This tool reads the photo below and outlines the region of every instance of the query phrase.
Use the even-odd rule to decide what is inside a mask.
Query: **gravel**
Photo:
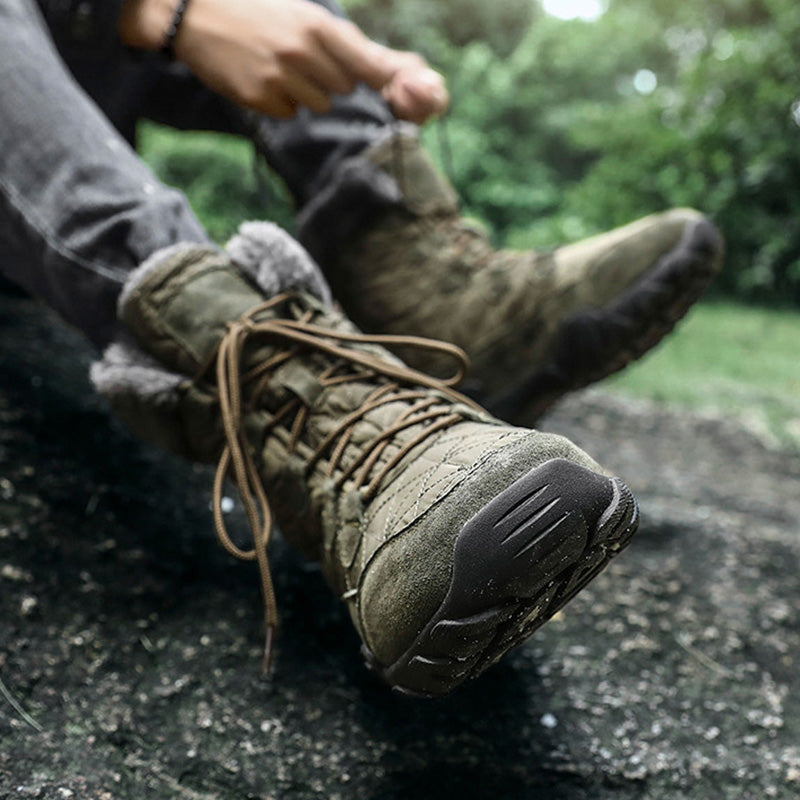
[[[568,399],[541,426],[566,434],[627,480],[642,503],[643,523],[633,545],[549,624],[478,680],[440,701],[415,701],[393,695],[363,668],[354,631],[315,569],[277,541],[273,560],[283,624],[276,672],[269,682],[259,678],[260,617],[257,580],[252,565],[234,564],[215,542],[210,521],[210,474],[140,444],[117,423],[87,385],[86,369],[92,355],[80,339],[26,298],[0,295],[0,798],[232,798],[486,798],[737,798],[794,798],[800,795],[800,499],[800,455],[772,449],[732,422],[670,411],[596,390]]]

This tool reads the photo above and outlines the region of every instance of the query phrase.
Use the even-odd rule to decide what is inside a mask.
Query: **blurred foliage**
[[[240,223],[245,220],[268,218],[291,231],[293,224],[293,215],[285,187],[274,174],[270,173],[261,161],[257,161],[251,143],[237,137],[213,133],[195,132],[178,132],[150,123],[140,125],[137,136],[137,147],[143,158],[163,182],[183,189],[196,214],[212,238],[222,244],[234,234]]]
[[[415,50],[429,56],[449,47],[459,48],[475,42],[486,42],[500,57],[509,55],[522,40],[538,8],[532,0],[505,0],[501,3],[488,3],[484,0],[458,0],[454,2],[425,2],[418,0],[345,0],[344,4],[352,19],[373,37],[397,48]]]
[[[427,126],[424,134],[432,152],[455,183],[468,213],[486,221],[500,244],[548,247],[594,233],[668,207],[688,204],[711,214],[724,232],[728,247],[726,269],[716,287],[727,294],[762,302],[800,304],[800,5],[794,0],[607,0],[607,11],[594,22],[560,20],[543,12],[537,0],[446,0],[344,0],[349,13],[374,37],[398,47],[417,49],[448,76],[454,106],[445,120]],[[201,218],[218,239],[226,237],[242,217],[269,216],[290,227],[291,213],[276,183],[256,179],[251,152],[240,143],[182,139],[179,148],[163,131],[146,131],[144,153],[161,177],[186,189]]]
[[[351,0],[348,7],[366,30],[395,44],[420,50],[449,77],[453,102],[443,149],[434,126],[426,132],[433,152],[450,156],[443,159],[469,211],[488,222],[499,240],[517,246],[549,246],[608,228],[650,212],[678,205],[692,205],[712,215],[724,232],[728,247],[726,270],[717,286],[728,293],[759,301],[800,303],[800,12],[797,0],[609,0],[606,13],[593,22],[559,20],[543,13],[534,0],[492,4],[474,0],[431,3],[426,0]]]

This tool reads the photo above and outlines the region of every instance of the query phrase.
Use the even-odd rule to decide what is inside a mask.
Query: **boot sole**
[[[564,394],[579,389],[619,371],[660,342],[699,298],[720,268],[723,246],[719,231],[706,219],[688,224],[678,245],[661,259],[625,292],[606,306],[573,314],[564,320],[539,368],[509,391],[493,398],[484,398],[485,407],[500,418],[531,424]]]
[[[448,592],[434,615],[405,653],[389,666],[380,665],[365,647],[366,664],[400,693],[421,697],[435,697],[446,693],[465,681],[474,678],[545,623],[605,567],[610,560],[628,544],[638,525],[638,507],[629,489],[617,478],[606,478],[564,459],[554,459],[528,472],[491,501],[465,524],[456,538],[453,555],[453,569]]]

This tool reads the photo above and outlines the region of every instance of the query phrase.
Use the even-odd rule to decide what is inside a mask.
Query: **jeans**
[[[224,131],[250,136],[273,169],[284,179],[299,208],[310,199],[341,160],[357,153],[378,139],[394,119],[379,95],[362,86],[349,96],[335,98],[333,111],[321,117],[302,110],[293,120],[272,120],[240,109],[206,89],[179,64],[168,64],[150,55],[133,55],[118,45],[99,52],[58,50],[34,0],[0,0],[0,199],[0,273],[46,302],[101,349],[114,337],[117,298],[129,272],[159,249],[182,242],[210,242],[182,194],[160,183],[132,150],[137,120],[147,118],[180,128]],[[320,0],[331,12],[342,14],[330,0]]]

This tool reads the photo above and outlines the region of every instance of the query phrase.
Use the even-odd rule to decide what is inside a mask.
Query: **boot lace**
[[[337,489],[350,479],[366,501],[374,497],[387,475],[412,449],[436,433],[463,419],[465,414],[454,403],[481,410],[475,403],[452,388],[460,382],[469,364],[465,352],[453,344],[413,336],[369,335],[326,328],[313,324],[314,310],[296,310],[295,318],[272,317],[258,320],[259,315],[295,298],[289,295],[280,295],[256,307],[229,325],[213,356],[222,422],[226,441],[214,477],[212,506],[216,535],[226,551],[237,559],[257,562],[264,608],[265,632],[262,671],[266,675],[271,669],[274,640],[279,620],[268,550],[273,528],[273,517],[265,490],[249,448],[242,424],[245,411],[256,405],[269,380],[270,373],[305,350],[330,356],[333,364],[321,371],[317,381],[323,388],[378,377],[382,380],[355,411],[346,416],[314,449],[305,466],[307,475],[327,456],[326,477],[334,478]],[[454,359],[458,367],[455,375],[441,380],[348,345],[353,344],[412,347],[434,351]],[[341,464],[355,425],[377,407],[396,402],[409,404],[396,420],[367,443],[346,468]],[[243,505],[252,535],[253,548],[245,551],[232,541],[223,519],[222,504],[224,484],[227,477],[232,478]],[[274,413],[267,427],[266,434],[280,426],[290,431],[288,451],[296,449],[310,411],[298,396],[289,401]],[[254,338],[280,343],[282,347],[258,365],[243,372],[244,347]],[[423,426],[378,467],[379,459],[397,434],[419,424]]]

